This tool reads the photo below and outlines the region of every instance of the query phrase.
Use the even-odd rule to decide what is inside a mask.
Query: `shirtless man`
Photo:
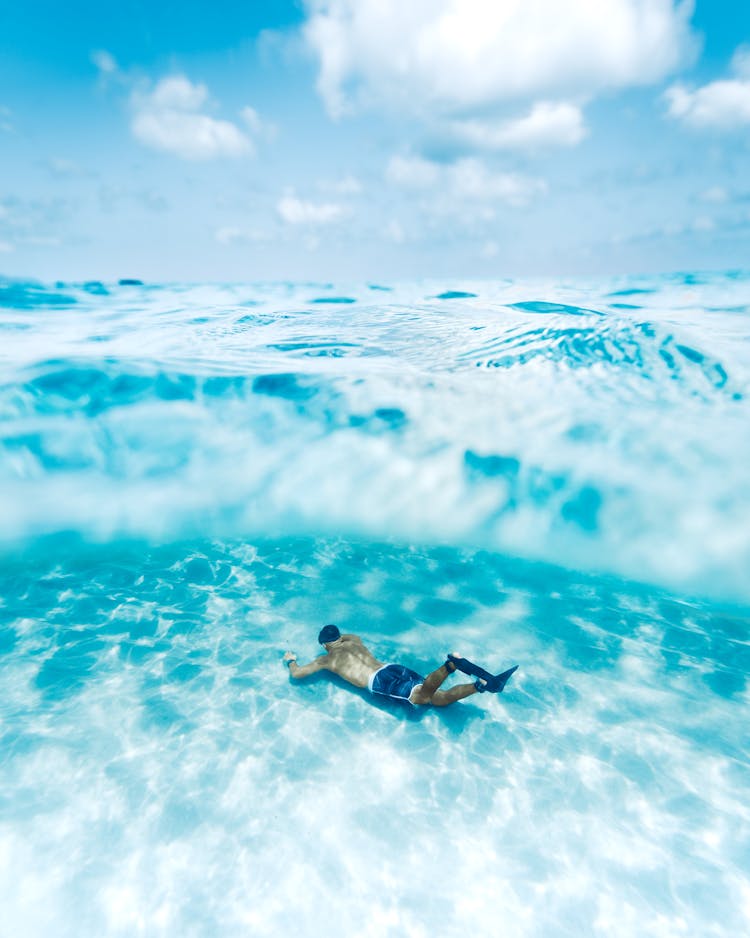
[[[425,678],[405,667],[395,664],[385,664],[375,658],[355,634],[341,634],[336,625],[325,625],[317,639],[326,648],[326,653],[299,667],[295,654],[287,650],[282,659],[288,663],[291,676],[296,679],[304,678],[323,670],[331,671],[356,687],[367,688],[373,693],[408,702],[415,706],[422,705],[446,706],[479,692],[490,691],[499,693],[515,668],[496,678],[455,654],[448,656],[448,660]],[[457,669],[467,673],[480,675],[474,683],[457,685],[447,690],[440,690],[442,683]]]

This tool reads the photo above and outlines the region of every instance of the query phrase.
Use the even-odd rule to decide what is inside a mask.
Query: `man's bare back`
[[[327,652],[302,666],[297,665],[296,655],[289,651],[285,653],[284,658],[294,679],[301,679],[323,670],[332,672],[358,688],[367,688],[372,692],[418,705],[446,706],[475,693],[487,690],[500,692],[515,668],[496,678],[457,655],[450,655],[444,664],[424,678],[412,670],[400,665],[385,664],[373,656],[357,635],[341,634],[335,625],[327,625],[320,633],[318,639]],[[466,673],[486,675],[473,683],[457,685],[447,690],[439,689],[446,678],[457,669]]]
[[[374,673],[385,665],[373,656],[358,636],[351,634],[343,634],[338,641],[335,641],[328,646],[325,658],[326,669],[338,675],[357,687],[364,688],[368,686],[369,679]],[[293,676],[300,677],[305,675],[294,674]]]

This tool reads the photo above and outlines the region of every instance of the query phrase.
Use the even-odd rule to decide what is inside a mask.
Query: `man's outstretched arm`
[[[290,674],[295,679],[299,679],[304,678],[319,671],[328,669],[326,658],[328,656],[319,656],[309,663],[302,666],[298,666],[295,653],[288,651],[283,655],[283,660],[288,663]]]

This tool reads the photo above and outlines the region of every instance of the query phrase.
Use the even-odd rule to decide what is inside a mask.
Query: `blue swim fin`
[[[489,691],[495,693],[501,693],[513,673],[517,670],[518,666],[513,667],[499,675],[492,675],[484,669],[465,658],[449,654],[446,659],[453,664],[455,668],[465,674],[479,678],[477,682],[477,689],[481,692]]]
[[[453,664],[457,670],[471,676],[480,677],[486,681],[492,680],[494,676],[484,669],[465,658],[462,658],[451,653],[447,656],[447,660]]]
[[[477,680],[477,689],[481,692],[501,693],[513,673],[517,670],[518,666],[514,666],[499,675],[493,676],[483,684],[481,680]]]

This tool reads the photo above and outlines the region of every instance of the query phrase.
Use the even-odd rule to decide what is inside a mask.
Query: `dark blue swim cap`
[[[318,641],[321,644],[326,644],[335,641],[340,638],[341,633],[337,627],[332,624],[328,624],[319,632]]]

